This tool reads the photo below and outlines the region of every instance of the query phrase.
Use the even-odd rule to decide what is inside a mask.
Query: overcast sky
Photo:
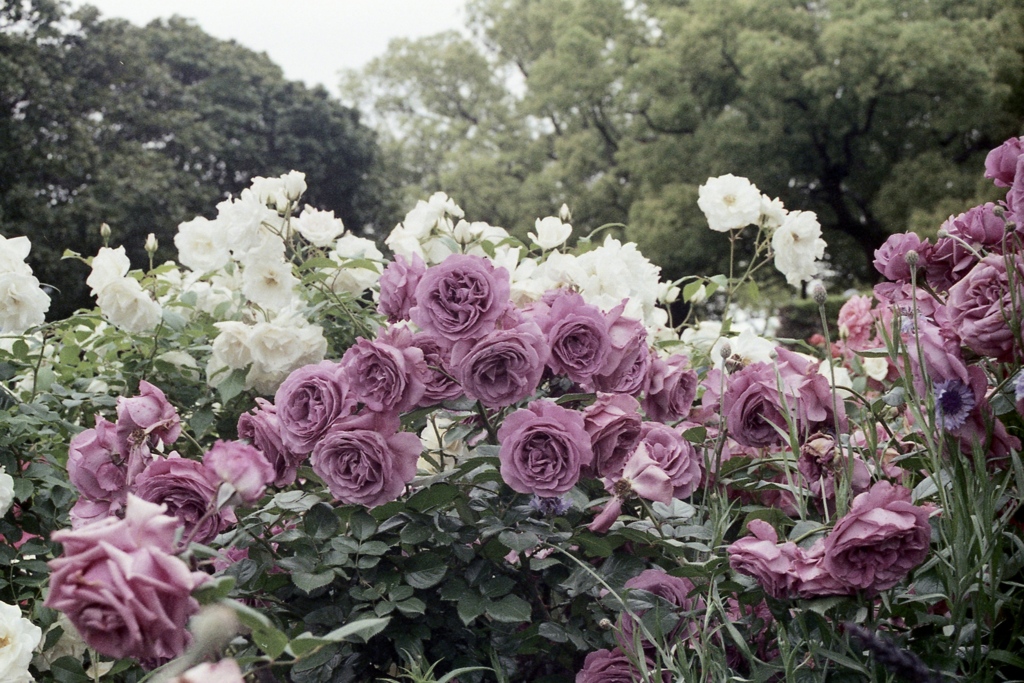
[[[310,85],[321,83],[334,93],[338,92],[338,72],[345,68],[360,68],[374,57],[385,53],[389,40],[396,37],[420,37],[451,29],[463,30],[465,15],[463,10],[464,0],[279,0],[71,0],[74,7],[90,4],[96,6],[104,17],[120,17],[142,26],[157,17],[169,17],[175,14],[194,19],[205,32],[222,39],[232,39],[258,52],[266,52],[290,80],[301,80]]]

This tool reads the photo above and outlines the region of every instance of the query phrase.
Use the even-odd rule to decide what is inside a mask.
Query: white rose
[[[710,353],[713,346],[721,335],[722,324],[718,321],[705,320],[698,323],[697,327],[688,327],[681,334],[681,340],[696,351],[703,353]]]
[[[274,178],[258,177],[252,178],[250,186],[251,190],[263,205],[277,208],[279,199],[286,199],[285,194],[285,182],[283,177]],[[279,208],[284,208],[283,203]]]
[[[241,322],[235,321],[215,322],[219,332],[212,345],[212,355],[223,365],[232,369],[241,369],[253,362],[253,357],[249,347],[253,328]]]
[[[373,241],[348,234],[337,241],[335,248],[330,254],[330,258],[339,264],[330,282],[332,290],[337,293],[346,293],[357,295],[376,284],[380,278],[383,268],[382,264],[383,256]],[[372,265],[365,263],[351,266],[348,262],[353,260],[372,261]]]
[[[244,189],[238,199],[226,200],[217,205],[218,215],[216,223],[224,229],[231,251],[236,254],[245,253],[259,244],[262,233],[267,232],[264,222],[279,223],[278,214],[271,210],[250,189]]]
[[[827,362],[820,362],[818,369],[819,374],[823,375],[840,396],[851,396],[850,391],[853,387],[851,375],[845,366],[841,365],[832,365]]]
[[[785,208],[781,200],[777,198],[771,199],[766,195],[762,195],[761,212],[760,224],[766,228],[771,230],[777,228],[782,225],[788,212]]]
[[[124,247],[120,246],[116,249],[102,247],[91,262],[91,272],[85,283],[90,287],[94,296],[108,284],[126,276],[130,268],[130,262]]]
[[[291,304],[294,297],[294,289],[300,282],[292,273],[291,264],[281,261],[275,262],[262,260],[246,265],[242,275],[242,292],[251,301],[266,309],[277,311],[287,307]]]
[[[292,219],[292,223],[298,232],[313,245],[320,247],[325,247],[344,232],[345,228],[341,219],[335,217],[333,211],[320,211],[307,204],[302,214]]]
[[[777,269],[785,275],[789,284],[799,287],[801,282],[809,280],[819,272],[821,265],[819,261],[825,254],[826,243],[821,237],[821,228],[814,212],[806,211],[794,211],[788,214],[784,222],[772,235],[771,244],[775,254],[774,263]]]
[[[0,517],[5,516],[14,503],[14,497],[15,493],[14,486],[14,480],[6,471],[4,467],[0,465]]]
[[[162,309],[141,286],[139,282],[130,277],[125,277],[108,284],[97,294],[97,302],[104,316],[113,324],[128,331],[140,333],[152,331],[159,323],[162,317]]]
[[[27,275],[31,275],[32,269],[24,262],[30,253],[31,245],[29,239],[24,236],[6,238],[0,235],[0,273],[11,273]]]
[[[220,269],[229,263],[231,256],[226,232],[223,227],[202,217],[198,217],[190,221],[179,224],[174,240],[179,256],[179,262],[194,271],[204,273]]]
[[[877,381],[882,381],[887,377],[889,370],[889,362],[887,358],[874,356],[872,357],[861,357],[860,360],[862,368],[867,376]]]
[[[720,232],[727,232],[758,222],[761,215],[761,193],[748,179],[727,174],[716,178],[709,178],[707,182],[699,187],[698,205],[706,216],[710,229]]]
[[[19,334],[31,327],[42,324],[45,320],[45,314],[50,305],[50,297],[41,289],[38,279],[33,276],[22,273],[8,272],[0,274],[0,333],[14,333]]]
[[[278,323],[258,323],[254,326],[250,340],[250,349],[254,360],[246,379],[246,389],[253,389],[266,394],[272,394],[293,369],[322,361],[326,353],[327,343],[319,326],[298,326],[295,321],[283,320]]]
[[[542,219],[536,219],[535,224],[536,233],[529,233],[529,236],[533,242],[545,250],[553,249],[565,243],[572,231],[572,225],[563,222],[558,216],[549,216]]]
[[[292,170],[288,173],[281,176],[283,187],[283,192],[286,198],[293,202],[297,201],[306,190],[305,174],[298,171]],[[280,205],[279,208],[284,208]]]
[[[392,231],[386,239],[385,243],[395,255],[400,255],[407,259],[411,259],[414,254],[419,256],[426,262],[425,253],[416,234],[404,226],[404,224],[399,224]]]
[[[284,260],[286,250],[283,238],[267,230],[263,230],[257,235],[257,239],[250,248],[244,251],[236,249],[233,253],[234,259],[246,267],[255,263],[266,262],[278,263]]]
[[[35,649],[40,643],[42,635],[41,629],[23,617],[19,607],[0,602],[0,679],[6,683],[27,683],[34,680],[28,669]]]
[[[711,350],[711,356],[716,367],[722,368],[724,363],[721,352],[723,346],[728,343],[730,350],[730,358],[738,358],[743,366],[758,362],[771,363],[776,343],[757,335],[751,330],[745,329],[738,336],[727,338],[718,338]]]

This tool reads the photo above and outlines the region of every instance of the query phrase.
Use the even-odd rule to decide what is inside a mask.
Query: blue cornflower
[[[530,507],[546,516],[558,516],[562,515],[570,509],[572,505],[570,501],[560,497],[544,497],[534,496],[530,502]]]
[[[953,431],[963,426],[970,412],[976,405],[974,394],[970,387],[958,379],[949,379],[934,385],[935,405],[935,415],[938,426],[947,431]]]

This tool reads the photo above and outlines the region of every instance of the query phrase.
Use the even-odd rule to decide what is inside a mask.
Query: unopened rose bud
[[[811,293],[814,300],[819,306],[823,306],[827,300],[827,293],[826,289],[822,283],[817,282],[812,285]]]
[[[937,237],[940,238],[945,238],[949,236],[949,232],[943,228],[940,228],[937,232]]]
[[[732,355],[732,351],[731,346],[728,341],[724,341],[721,346],[719,350],[719,354],[723,359],[727,359]]]
[[[602,618],[598,623],[599,628],[606,630],[610,630],[613,626],[612,622],[607,618]]]
[[[912,267],[916,267],[919,261],[919,253],[915,250],[908,250],[904,257],[907,264]]]
[[[994,206],[992,211],[995,216],[1001,218],[1005,216],[1006,212],[1004,207],[999,205]]]
[[[281,177],[284,181],[284,193],[287,199],[294,202],[306,191],[307,187],[304,173],[292,170],[287,174]],[[283,209],[283,204],[278,206]]]
[[[158,241],[154,233],[149,233],[145,242],[144,247],[145,251],[151,255],[153,255],[157,251],[158,247]]]
[[[571,211],[567,205],[568,204],[563,203],[560,208],[558,214],[559,218],[564,222],[570,222],[572,216]]]
[[[110,227],[107,223],[103,223],[100,227],[100,235],[104,240],[108,240],[110,237],[112,232]]]
[[[768,354],[769,358],[774,361],[778,358],[778,354],[777,350],[773,348]]]

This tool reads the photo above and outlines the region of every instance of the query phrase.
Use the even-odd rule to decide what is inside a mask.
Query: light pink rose
[[[634,398],[626,394],[598,393],[596,401],[584,410],[584,427],[589,435],[594,456],[593,465],[586,469],[587,474],[593,474],[600,478],[618,479],[627,460],[639,442],[642,419],[639,413],[640,403]]]
[[[198,611],[199,605],[191,596],[191,591],[209,577],[201,572],[191,572],[185,563],[173,555],[175,534],[180,521],[164,514],[164,508],[129,495],[124,519],[108,518],[80,529],[55,531],[52,539],[64,545],[64,554],[50,562],[50,589],[45,605],[65,613],[87,644],[103,655],[114,658],[133,657],[150,669],[183,653],[189,642],[186,624],[190,616]]]
[[[672,486],[672,497],[682,499],[689,497],[700,483],[703,471],[701,456],[690,442],[683,438],[679,431],[661,423],[653,422],[643,422],[638,450],[642,446],[668,476]]]
[[[860,350],[867,348],[869,343],[875,335],[875,319],[872,300],[871,296],[864,296],[854,295],[844,303],[839,312],[837,322],[840,335],[845,338],[846,343],[851,349]]]
[[[911,490],[882,481],[877,483],[868,491],[857,496],[847,514],[838,521],[830,534],[825,538],[823,564],[826,570],[846,586],[872,593],[890,588],[895,585],[924,560],[929,551],[931,528],[928,522],[930,510],[910,503]]]
[[[199,543],[207,543],[236,522],[235,515],[229,507],[210,513],[215,505],[220,478],[202,463],[180,457],[175,451],[167,457],[153,461],[135,480],[134,493],[141,499],[166,506],[169,514],[178,518],[184,523],[186,536]]]
[[[642,404],[644,411],[649,419],[661,422],[675,421],[687,417],[690,411],[697,392],[698,378],[696,371],[691,368],[689,358],[681,354],[674,354],[667,359],[653,358],[648,373],[645,395]]]
[[[275,470],[259,450],[252,446],[238,441],[228,441],[218,440],[211,449],[204,454],[203,462],[220,480],[233,486],[239,498],[244,502],[250,504],[257,502],[263,495],[266,485],[275,479]]]
[[[295,481],[298,467],[304,458],[304,454],[296,454],[284,445],[281,426],[275,406],[265,399],[256,397],[257,408],[251,412],[242,414],[239,418],[237,428],[239,438],[247,440],[262,453],[274,469],[275,477],[272,483],[279,488],[289,485]]]

